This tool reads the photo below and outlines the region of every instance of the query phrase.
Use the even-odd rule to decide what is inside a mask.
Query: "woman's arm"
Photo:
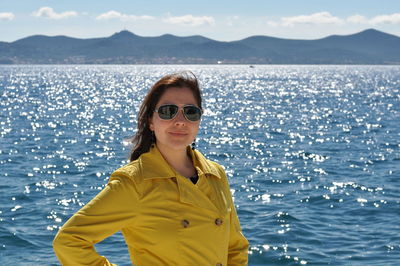
[[[242,233],[239,220],[237,214],[233,201],[232,202],[231,216],[230,235],[228,255],[228,265],[248,265],[248,251],[249,243]]]
[[[230,222],[230,236],[229,240],[228,261],[228,265],[248,265],[248,252],[249,242],[242,233],[241,227],[233,200],[228,180],[226,174],[224,170],[221,166],[217,164],[221,176],[224,181],[224,185],[225,195],[228,195],[228,200],[231,207]]]
[[[53,242],[53,248],[60,262],[64,265],[113,265],[104,257],[99,255],[94,248],[95,244],[112,235],[128,224],[132,223],[137,215],[137,208],[138,194],[133,180],[129,177],[117,172],[112,175],[108,184],[99,194],[69,219],[62,227],[57,234]]]

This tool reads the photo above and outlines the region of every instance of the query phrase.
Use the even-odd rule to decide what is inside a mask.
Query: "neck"
[[[161,145],[157,145],[157,147],[160,152],[168,164],[176,171],[183,176],[188,177],[193,176],[195,173],[195,169],[194,167],[191,159],[187,153],[186,148],[183,150],[173,150],[167,149]]]

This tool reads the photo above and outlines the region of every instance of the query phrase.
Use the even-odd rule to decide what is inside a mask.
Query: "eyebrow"
[[[166,103],[161,103],[157,106],[168,105],[168,104],[177,105],[178,107],[185,106],[189,106],[187,105],[192,106],[196,106],[198,107],[197,103],[192,104],[192,103],[179,104],[170,102],[164,102]]]

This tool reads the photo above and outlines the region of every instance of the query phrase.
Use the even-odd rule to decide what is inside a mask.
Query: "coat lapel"
[[[190,180],[187,179],[176,172],[165,160],[155,145],[150,151],[140,156],[139,160],[142,176],[144,180],[158,179],[162,178],[169,179],[175,178],[178,186],[179,194],[179,200],[183,203],[192,205],[213,211],[219,213],[220,206],[219,206],[217,197],[208,198],[198,187],[193,185]],[[193,162],[199,176],[199,183],[201,178],[214,179],[219,179],[221,178],[216,167],[211,164],[201,153],[188,147],[187,151]],[[202,180],[208,183],[213,182],[218,182],[218,180]],[[216,191],[216,193],[222,193],[222,191]],[[213,186],[215,190],[217,188]]]

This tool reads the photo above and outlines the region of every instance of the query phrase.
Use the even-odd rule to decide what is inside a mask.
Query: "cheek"
[[[169,121],[165,121],[161,120],[158,118],[153,117],[150,121],[149,128],[153,131],[155,132],[164,130],[166,128],[169,126]]]
[[[197,134],[199,130],[200,123],[198,123],[195,125],[194,126],[193,132],[197,135]]]

